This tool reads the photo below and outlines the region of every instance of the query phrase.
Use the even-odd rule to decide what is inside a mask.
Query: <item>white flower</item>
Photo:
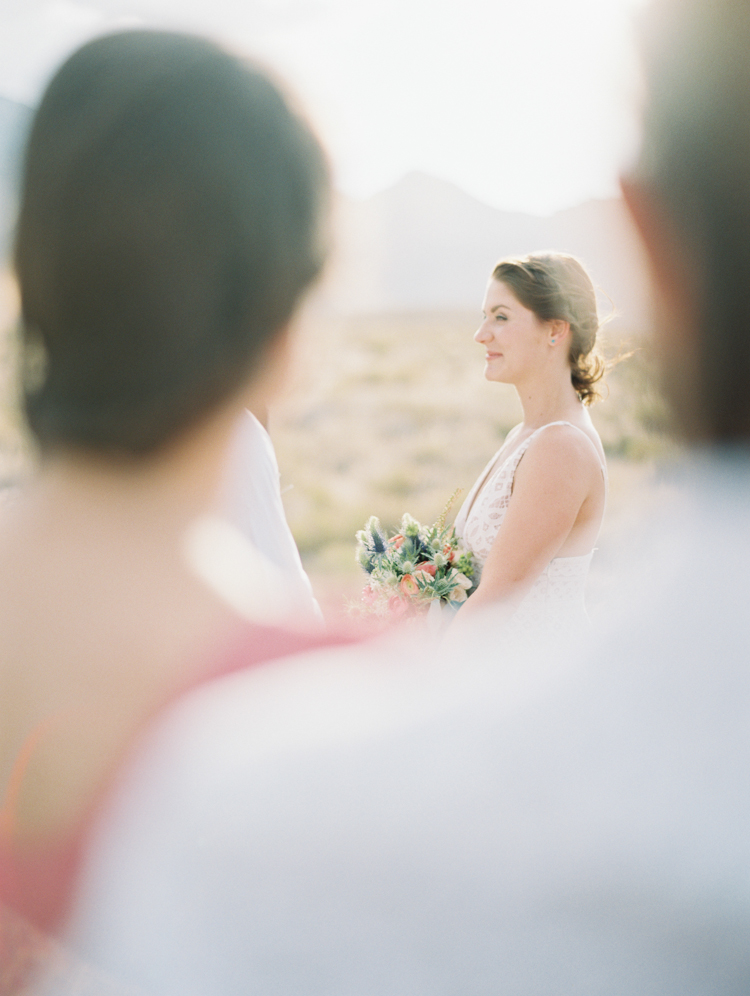
[[[408,513],[403,514],[401,524],[401,533],[405,536],[417,537],[420,532],[420,523],[416,520]]]

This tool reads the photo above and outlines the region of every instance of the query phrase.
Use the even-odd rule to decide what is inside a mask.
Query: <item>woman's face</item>
[[[539,365],[548,354],[550,333],[549,324],[541,321],[534,313],[519,302],[508,285],[491,278],[488,285],[483,305],[483,321],[474,336],[475,341],[484,346],[486,353],[485,377],[489,380],[504,383],[516,384],[526,379]]]

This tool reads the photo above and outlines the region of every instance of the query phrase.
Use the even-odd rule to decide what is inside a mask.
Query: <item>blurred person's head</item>
[[[490,277],[490,288],[494,282],[508,288],[519,303],[534,316],[543,335],[545,326],[556,321],[568,326],[565,347],[572,385],[582,401],[587,405],[599,396],[596,386],[604,374],[604,362],[595,350],[599,321],[595,291],[591,279],[581,263],[573,256],[561,253],[539,252],[520,257],[505,258],[496,264]]]
[[[70,447],[137,455],[151,453],[170,443],[261,374],[304,292],[321,268],[325,254],[323,222],[328,194],[328,172],[323,153],[308,127],[264,72],[199,37],[137,30],[99,38],[77,51],[54,76],[36,114],[27,147],[14,260],[21,290],[23,337],[31,368],[24,396],[28,422],[44,450]]]
[[[746,0],[655,0],[644,23],[643,49],[646,90],[643,143],[638,163],[623,183],[624,192],[647,247],[657,288],[656,334],[666,390],[688,437],[719,442],[750,440],[750,5]]]

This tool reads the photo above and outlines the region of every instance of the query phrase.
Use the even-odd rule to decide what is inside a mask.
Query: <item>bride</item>
[[[485,349],[486,379],[515,386],[523,409],[523,421],[512,430],[475,483],[458,514],[455,525],[464,546],[473,552],[482,569],[480,585],[460,611],[461,620],[492,605],[517,633],[564,632],[586,621],[583,591],[605,507],[606,466],[603,448],[586,407],[599,396],[595,387],[604,374],[604,362],[594,351],[599,324],[594,286],[580,262],[569,254],[535,253],[528,256],[503,260],[494,267],[485,296],[482,322],[474,337]]]

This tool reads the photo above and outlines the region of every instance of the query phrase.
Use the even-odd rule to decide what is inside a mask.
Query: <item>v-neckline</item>
[[[510,451],[504,459],[500,462],[501,455],[507,444],[507,440],[488,464],[482,476],[474,486],[473,492],[470,496],[470,503],[466,509],[465,520],[467,520],[473,509],[479,496],[482,492],[489,479],[492,477],[495,471],[501,469],[508,460],[517,453],[522,446],[531,439],[534,433],[539,430],[534,430],[526,439]]]

